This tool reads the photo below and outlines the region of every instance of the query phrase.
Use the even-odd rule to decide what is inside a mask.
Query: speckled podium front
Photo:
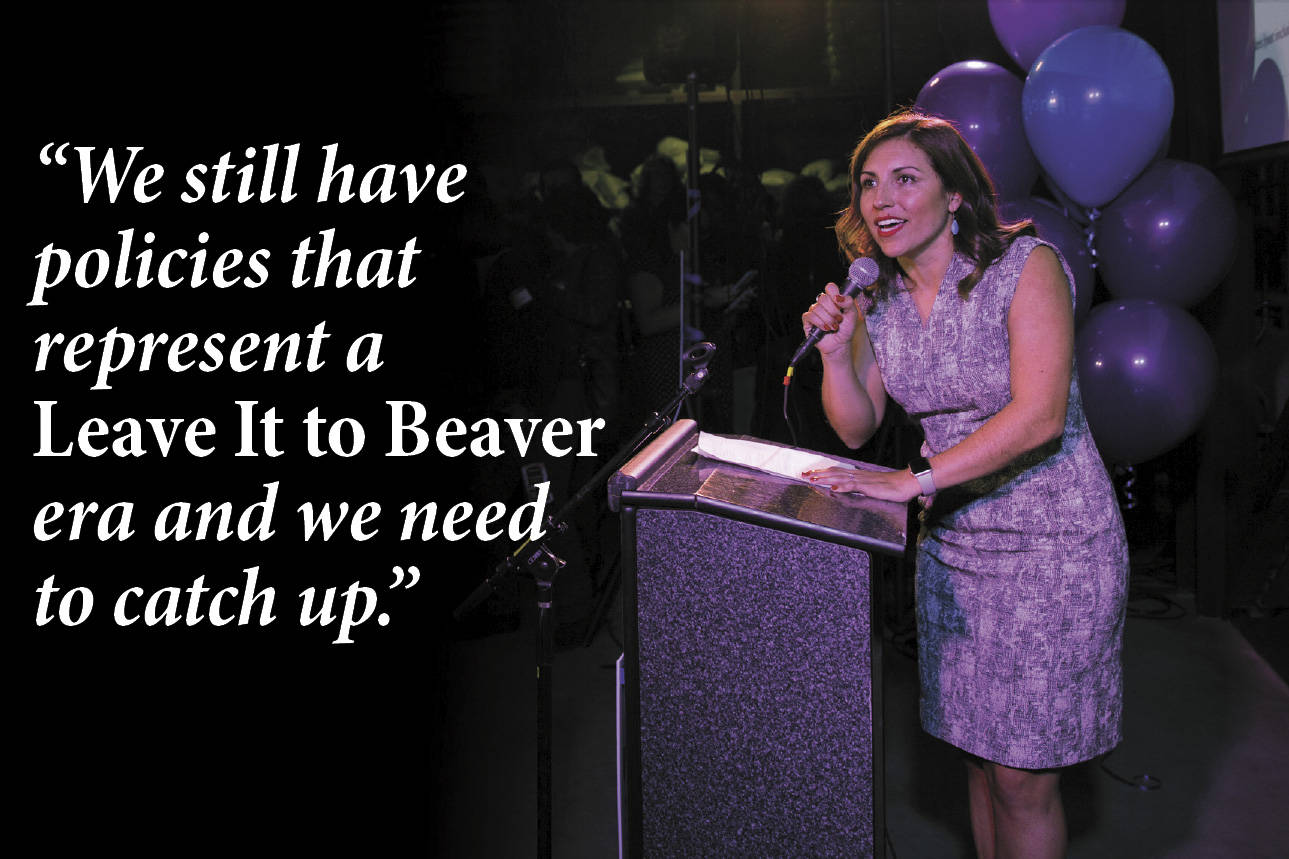
[[[635,512],[639,731],[640,836],[644,856],[854,857],[873,855],[874,762],[868,554],[860,549],[692,510],[640,509]]]
[[[623,690],[620,708],[622,848],[627,857],[856,857],[883,854],[880,636],[872,636],[870,551],[898,557],[906,548],[907,506],[832,492],[797,481],[706,458],[694,451],[699,434],[694,421],[678,421],[622,467],[609,481],[609,506],[622,513]],[[877,467],[849,460],[857,469]]]

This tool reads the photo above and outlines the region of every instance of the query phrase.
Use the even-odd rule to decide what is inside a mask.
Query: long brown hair
[[[872,129],[857,145],[850,159],[851,202],[839,215],[834,229],[840,247],[849,260],[868,255],[879,263],[880,276],[870,289],[875,296],[883,295],[898,272],[898,263],[882,254],[859,211],[860,195],[859,174],[872,151],[880,144],[891,139],[906,138],[926,154],[946,190],[961,195],[961,203],[955,214],[960,230],[953,238],[955,251],[961,252],[976,263],[975,268],[958,282],[958,293],[965,299],[991,264],[1003,254],[1016,237],[1037,234],[1030,220],[1000,224],[995,187],[979,159],[950,121],[906,109],[894,113]]]

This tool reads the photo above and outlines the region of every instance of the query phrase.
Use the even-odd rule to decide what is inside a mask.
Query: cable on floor
[[[1112,770],[1107,766],[1106,762],[1114,752],[1112,751],[1105,754],[1099,762],[1100,769],[1116,781],[1142,791],[1152,791],[1162,789],[1162,780],[1148,774],[1140,774],[1130,777],[1126,777]]]

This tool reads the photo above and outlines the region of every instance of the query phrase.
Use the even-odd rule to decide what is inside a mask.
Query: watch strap
[[[918,455],[910,461],[909,469],[921,488],[921,495],[928,496],[936,494],[936,488],[933,478],[932,467],[927,458]]]

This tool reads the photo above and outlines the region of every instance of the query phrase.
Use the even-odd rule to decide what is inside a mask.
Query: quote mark
[[[406,574],[411,580],[406,585],[402,584],[405,577],[404,570],[401,566],[394,566],[392,570],[396,579],[390,589],[395,589],[401,586],[407,588],[411,588],[419,582],[420,576],[419,568],[415,566],[408,566]]]
[[[46,166],[56,163],[59,165],[66,165],[68,162],[64,154],[66,149],[71,143],[64,143],[59,145],[52,158],[50,156],[50,149],[56,145],[52,142],[43,147],[40,154],[41,163]]]

